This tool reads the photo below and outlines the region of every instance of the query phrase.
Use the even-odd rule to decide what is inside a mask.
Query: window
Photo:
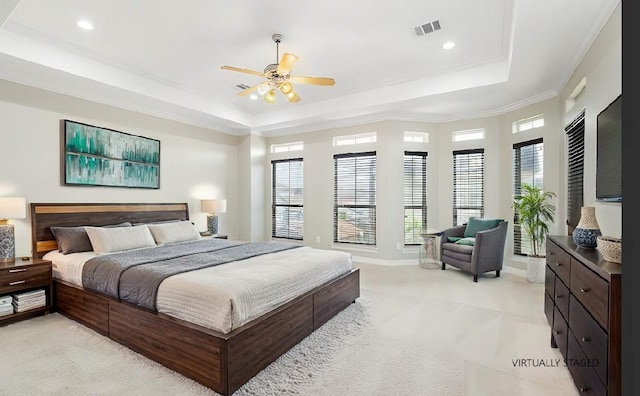
[[[271,153],[280,153],[285,152],[298,151],[303,150],[304,147],[303,142],[292,142],[290,143],[276,144],[272,144],[271,147]]]
[[[337,136],[333,138],[333,146],[338,146],[358,144],[371,143],[375,143],[377,140],[377,132],[370,132],[372,133],[355,134],[353,135]]]
[[[404,245],[417,245],[422,243],[422,230],[427,228],[427,152],[413,152],[405,151],[404,156]]]
[[[429,133],[425,132],[415,132],[405,131],[404,134],[404,142],[424,143],[428,143],[429,141]]]
[[[458,142],[474,140],[484,139],[485,135],[485,130],[482,128],[478,129],[466,130],[460,131],[456,131],[452,132],[452,142]]]
[[[565,129],[567,136],[567,152],[568,163],[567,186],[567,215],[568,235],[572,235],[574,229],[577,225],[581,216],[581,208],[583,205],[583,190],[584,168],[584,134],[585,130],[584,109]]]
[[[484,213],[484,149],[474,149],[470,150],[453,151],[453,226],[460,225],[467,223],[470,217],[483,217]]]
[[[302,240],[304,233],[304,214],[303,197],[304,193],[303,182],[303,161],[300,157],[296,159],[276,160],[272,161],[272,237]]]
[[[579,83],[578,83],[565,102],[565,112],[569,112],[573,107],[580,99],[586,90],[587,80],[586,82],[586,77],[583,77]]]
[[[512,125],[512,133],[516,133],[535,128],[544,127],[544,119],[543,115],[538,115],[536,116],[514,122]]]
[[[515,144],[513,146],[513,191],[514,195],[521,195],[521,189],[523,184],[528,184],[537,187],[543,188],[543,138]],[[514,213],[514,254],[521,255],[527,255],[532,253],[529,239],[522,232],[517,213]]]
[[[365,152],[363,153],[355,153],[334,155],[334,242],[339,242],[372,245],[376,245],[376,152]]]

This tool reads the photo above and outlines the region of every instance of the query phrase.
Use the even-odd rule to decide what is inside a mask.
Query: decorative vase
[[[546,260],[544,257],[528,256],[527,269],[527,281],[534,283],[545,283],[545,278]]]
[[[597,237],[601,235],[601,233],[595,214],[595,207],[588,206],[581,208],[581,217],[579,222],[573,232],[572,235],[574,243],[580,247],[585,248],[596,248],[597,244]]]

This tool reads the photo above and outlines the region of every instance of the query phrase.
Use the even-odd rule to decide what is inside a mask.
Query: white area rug
[[[461,395],[463,391],[463,361],[446,353],[432,350],[427,351],[377,334],[370,321],[371,310],[367,301],[362,297],[273,363],[237,391],[234,395],[396,395]],[[186,395],[217,395],[213,391],[142,356],[57,313],[0,328],[0,395]]]

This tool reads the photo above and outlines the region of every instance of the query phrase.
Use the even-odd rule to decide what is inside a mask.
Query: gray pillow
[[[74,227],[50,227],[52,233],[57,243],[60,252],[64,254],[92,251],[93,247],[84,226],[76,226]],[[133,225],[129,222],[123,222],[125,223],[103,226],[106,227],[130,227]]]

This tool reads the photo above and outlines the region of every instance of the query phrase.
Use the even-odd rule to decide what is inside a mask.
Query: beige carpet
[[[365,297],[361,298],[252,379],[233,395],[418,395],[459,395],[463,393],[463,361],[437,350],[422,350],[411,345],[378,336],[370,321],[370,304]],[[0,328],[0,337],[3,341],[0,351],[0,395],[28,395],[216,395],[212,391],[58,314],[52,314]]]

